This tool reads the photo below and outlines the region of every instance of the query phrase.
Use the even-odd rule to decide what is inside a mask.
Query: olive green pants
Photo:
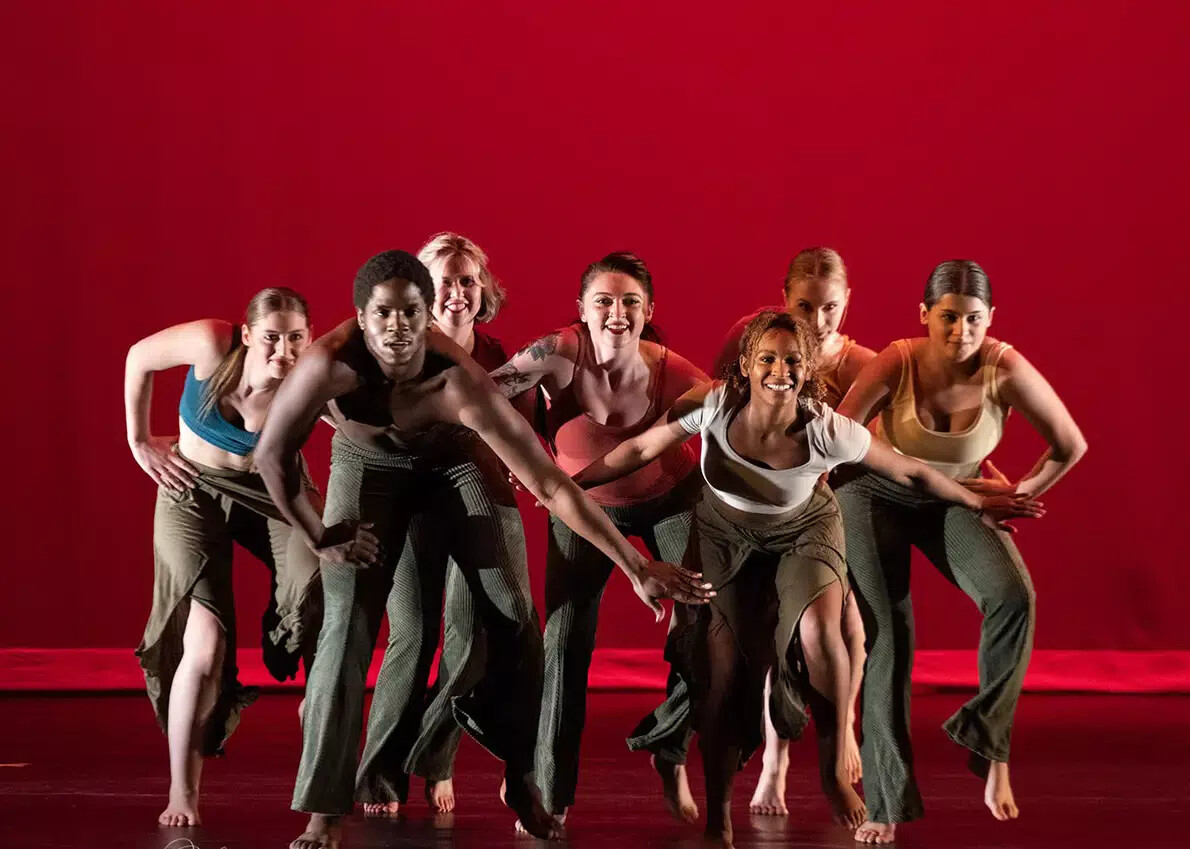
[[[689,568],[700,567],[705,579],[715,587],[718,595],[699,613],[694,644],[692,710],[705,760],[709,746],[739,749],[741,766],[763,740],[763,698],[765,678],[771,666],[773,676],[768,708],[774,726],[781,738],[798,739],[808,723],[804,705],[812,702],[800,649],[799,624],[806,609],[832,585],[840,584],[846,593],[847,579],[842,527],[838,506],[828,486],[820,483],[805,504],[782,517],[750,516],[733,511],[709,491],[695,511],[695,527],[687,560]],[[834,727],[833,712],[818,719]]]
[[[323,563],[325,618],[307,688],[303,748],[292,805],[295,810],[342,815],[351,812],[354,797],[367,802],[386,802],[408,793],[404,767],[421,725],[420,710],[437,641],[445,575],[403,554],[411,516],[428,513],[451,529],[449,552],[468,583],[491,650],[480,681],[463,697],[455,700],[454,711],[466,730],[505,763],[508,775],[522,776],[532,771],[541,693],[542,648],[539,626],[530,595],[522,526],[516,505],[498,503],[481,460],[466,450],[466,437],[459,436],[455,451],[381,454],[363,451],[338,433],[333,440],[332,464],[324,522],[369,521],[381,542],[381,558],[373,567],[362,569]],[[363,724],[365,680],[382,619],[387,612],[390,638],[375,686],[363,759],[356,758]]]
[[[242,708],[255,699],[257,692],[238,683],[236,663],[236,619],[232,580],[233,544],[239,544],[267,566],[273,591],[262,619],[263,653],[268,671],[280,682],[295,676],[304,649],[317,638],[321,617],[318,559],[282,519],[258,474],[212,468],[188,460],[199,472],[195,488],[178,493],[159,486],[154,517],[154,581],[151,614],[136,653],[145,676],[147,690],[160,727],[167,729],[170,689],[183,653],[183,639],[192,601],[202,604],[214,614],[227,638],[219,692],[201,747],[204,755],[222,754],[224,744],[237,725]],[[311,500],[317,507],[322,502],[303,465],[303,483]]]
[[[545,674],[536,763],[536,776],[547,810],[557,814],[574,803],[578,780],[580,742],[585,721],[588,674],[594,649],[600,602],[615,565],[596,548],[555,517],[550,516],[546,579]],[[640,537],[653,558],[679,564],[685,554],[691,526],[691,505],[702,488],[701,475],[697,470],[667,494],[637,505],[602,508],[623,535]],[[660,734],[656,745],[685,750],[689,737],[688,724],[681,723]],[[670,673],[670,691],[683,686],[680,675]]]
[[[629,748],[647,748],[672,763],[684,763],[687,750],[666,745],[671,728],[690,727],[693,708],[701,718],[693,723],[703,737],[719,736],[724,744],[740,749],[742,765],[764,738],[762,706],[765,674],[771,665],[773,677],[768,710],[781,738],[798,739],[807,726],[806,706],[820,703],[819,733],[830,733],[835,723],[833,711],[811,691],[799,646],[798,625],[806,608],[836,582],[849,592],[839,509],[828,488],[821,484],[798,512],[773,519],[734,512],[708,490],[697,507],[685,566],[700,571],[719,595],[706,608],[677,607],[666,650],[672,669],[681,670],[682,685],[669,691],[666,698],[638,727]],[[731,717],[722,728],[715,719]],[[694,683],[693,693],[685,685],[686,680]]]
[[[1008,760],[1013,718],[1031,652],[1035,619],[1035,597],[1031,578],[1010,536],[986,527],[972,510],[934,500],[871,473],[843,483],[836,492],[844,517],[849,564],[866,633],[867,648],[862,705],[864,791],[870,819],[882,823],[908,821],[923,815],[923,805],[914,774],[910,732],[910,692],[914,645],[914,624],[910,590],[910,548],[917,547],[946,578],[973,599],[983,616],[978,658],[980,686],[978,693],[943,724],[947,735],[972,752],[971,767],[985,777],[989,761]]]

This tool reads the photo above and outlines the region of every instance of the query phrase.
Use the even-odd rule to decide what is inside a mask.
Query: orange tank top
[[[839,373],[843,364],[851,350],[856,345],[855,341],[848,336],[842,334],[843,342],[841,351],[830,367],[819,370],[818,376],[825,388],[824,402],[833,409],[837,407],[846,393],[846,388],[841,386],[839,379]]]
[[[554,450],[556,463],[570,476],[608,453],[622,442],[648,429],[665,411],[662,407],[669,349],[663,348],[658,364],[650,376],[649,407],[637,423],[626,426],[611,426],[595,422],[577,403],[570,384],[552,404],[546,415],[547,437]],[[627,506],[641,503],[663,496],[697,469],[698,459],[693,447],[687,442],[668,451],[642,468],[623,478],[588,490],[588,494],[596,503],[606,506]],[[575,374],[590,356],[590,341],[587,329],[578,327],[579,351],[575,366]]]

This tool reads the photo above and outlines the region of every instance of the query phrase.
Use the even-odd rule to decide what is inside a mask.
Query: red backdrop
[[[307,293],[319,329],[349,315],[351,279],[360,262],[381,248],[415,248],[437,229],[457,229],[486,247],[511,296],[493,330],[511,348],[570,319],[582,266],[611,249],[637,250],[655,271],[658,320],[674,348],[706,366],[735,317],[778,299],[784,267],[799,247],[827,243],[843,253],[855,288],[846,330],[872,348],[918,331],[917,305],[926,275],[943,258],[974,257],[991,273],[998,305],[993,333],[1014,343],[1052,380],[1089,436],[1089,458],[1046,499],[1051,512],[1019,535],[1039,592],[1039,648],[1188,649],[1179,496],[1187,465],[1176,433],[1188,410],[1177,365],[1187,304],[1184,282],[1190,58],[1185,5],[1109,2],[1092,4],[838,4],[742,3],[699,14],[687,3],[566,4],[520,12],[508,4],[7,3],[0,32],[5,83],[3,267],[9,335],[3,369],[6,496],[0,646],[134,647],[150,603],[152,486],[125,449],[121,391],[123,357],[130,342],[169,323],[209,316],[235,319],[258,287],[284,283]],[[928,569],[916,570],[918,625],[923,648],[973,648],[978,620],[972,606]],[[601,646],[654,647],[663,634],[617,576],[604,606]],[[1009,473],[1024,473],[1042,446],[1020,415],[997,458]],[[159,379],[153,417],[158,433],[176,432],[177,375]],[[236,588],[253,615],[265,592],[258,567],[245,557]],[[532,575],[540,593],[544,520],[527,509]],[[328,434],[320,429],[307,452],[324,483]]]

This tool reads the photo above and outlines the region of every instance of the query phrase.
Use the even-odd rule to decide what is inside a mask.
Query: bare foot
[[[564,827],[568,812],[568,807],[560,814],[552,815],[554,820],[560,828]],[[514,829],[517,834],[530,834],[518,818],[514,824]]]
[[[662,780],[664,798],[671,814],[681,822],[692,823],[697,821],[699,814],[698,808],[692,796],[688,780],[685,764],[676,764],[652,755],[650,761]]]
[[[400,809],[400,805],[399,801],[393,801],[386,803],[365,803],[361,806],[366,817],[394,817],[398,815]]]
[[[201,818],[198,812],[198,792],[176,791],[171,788],[166,809],[159,816],[158,821],[160,825],[172,827],[191,827],[201,825]]]
[[[299,725],[304,727],[304,712],[305,698],[300,700],[298,707],[298,711]]]
[[[312,814],[305,832],[289,844],[289,849],[337,849],[341,846],[342,828],[339,817],[316,814]]]
[[[992,761],[990,765],[985,791],[984,799],[985,803],[997,820],[1005,821],[1019,817],[1019,810],[1015,802],[1009,779],[1009,768],[1007,762],[998,762]]]
[[[517,828],[537,837],[547,839],[557,839],[560,835],[561,823],[547,812],[542,804],[539,791],[530,773],[517,779],[506,779],[502,787],[502,795],[504,803],[518,815]]]
[[[854,837],[855,842],[867,844],[887,844],[895,842],[896,823],[887,824],[865,821],[856,831]]]
[[[854,728],[854,718],[848,724],[845,730],[843,742],[843,750],[840,756],[847,782],[853,785],[862,779],[862,759]]]
[[[451,813],[455,807],[455,799],[452,779],[448,778],[444,780],[434,781],[427,780],[425,790],[427,802],[436,813]]]
[[[749,810],[752,814],[782,816],[787,815],[788,811],[785,800],[787,761],[782,765],[764,764],[756,787],[749,805]]]
[[[865,822],[867,815],[866,805],[848,781],[841,765],[836,771],[835,780],[832,785],[824,782],[823,790],[832,809],[834,821],[851,829],[859,829]]]

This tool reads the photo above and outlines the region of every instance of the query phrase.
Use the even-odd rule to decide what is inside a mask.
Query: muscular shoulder
[[[291,375],[286,379],[287,383],[312,387],[320,387],[321,391],[332,398],[350,391],[358,386],[360,382],[359,374],[351,364],[336,356],[338,350],[316,344],[309,347],[299,358]]]
[[[202,319],[187,326],[186,339],[197,371],[210,373],[216,367],[233,347],[239,330],[238,326],[230,322],[217,319]]]
[[[902,357],[898,342],[893,342],[883,349],[870,360],[862,371],[866,378],[887,384],[894,389],[899,380],[902,367]],[[913,340],[909,340],[911,354],[913,350]]]
[[[307,350],[304,355],[316,350],[324,351],[334,358],[343,358],[350,342],[358,329],[357,321],[352,318],[343,321],[317,339]]]
[[[848,349],[839,369],[839,378],[844,390],[850,385],[864,368],[877,357],[877,353],[871,349],[856,343]]]
[[[985,343],[985,350],[990,357],[1000,348],[999,356],[996,362],[996,372],[995,377],[998,385],[1002,388],[1009,384],[1030,379],[1039,374],[1035,366],[1019,351],[1015,348],[1002,343],[998,340],[988,339]]]

